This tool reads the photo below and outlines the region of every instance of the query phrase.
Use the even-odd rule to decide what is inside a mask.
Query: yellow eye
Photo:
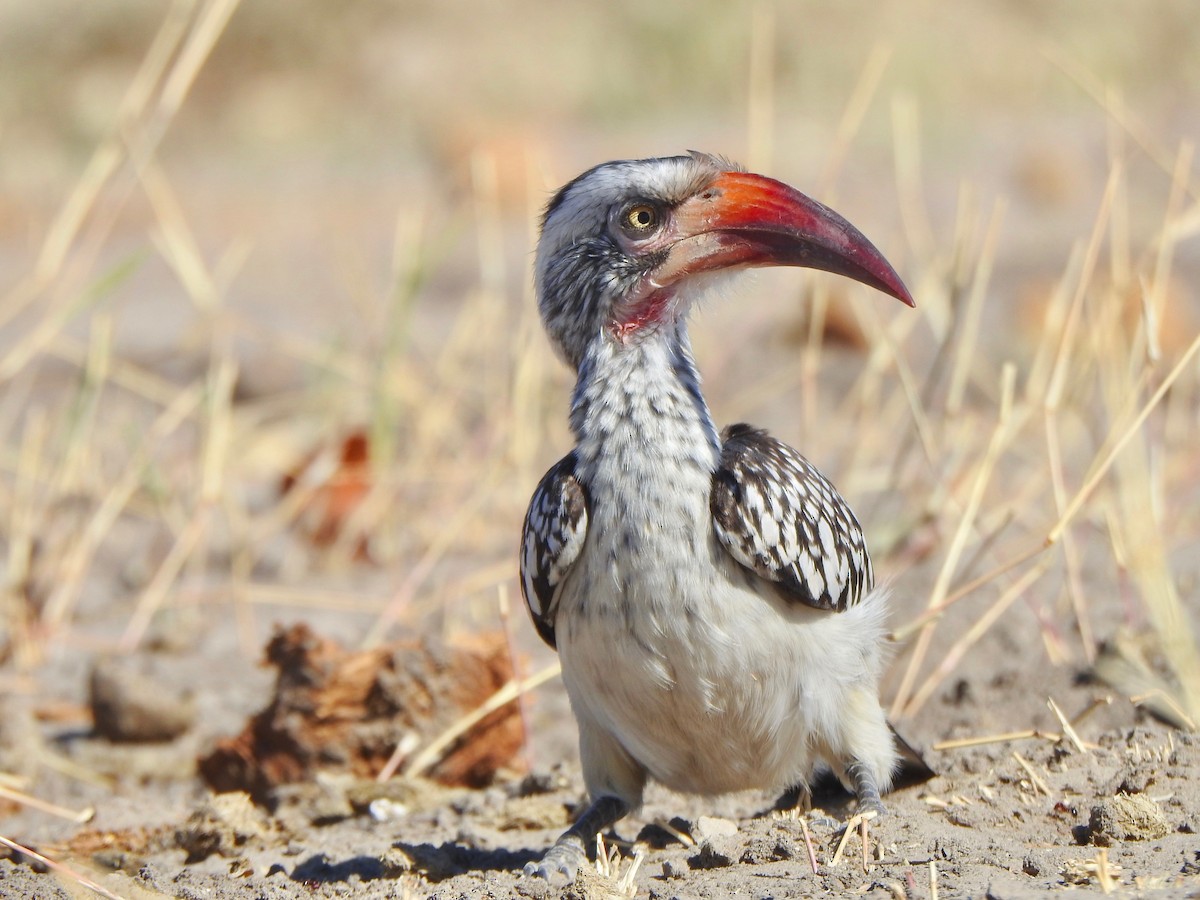
[[[624,224],[629,231],[639,234],[644,234],[656,228],[659,222],[659,211],[651,205],[642,203],[634,205],[627,209],[623,218]]]

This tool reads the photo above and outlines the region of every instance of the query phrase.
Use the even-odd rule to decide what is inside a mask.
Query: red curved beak
[[[915,305],[911,295],[891,265],[864,235],[837,213],[786,184],[764,176],[740,172],[724,172],[706,188],[676,208],[673,224],[677,239],[667,250],[665,259],[650,275],[657,287],[666,287],[696,273],[739,267],[764,266],[794,266],[818,269],[845,276],[895,297],[911,307]]]

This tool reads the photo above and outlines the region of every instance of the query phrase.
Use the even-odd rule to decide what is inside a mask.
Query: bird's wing
[[[840,611],[857,603],[872,587],[873,575],[861,528],[845,501],[827,479],[798,452],[760,430],[741,424],[728,427],[722,434],[723,444],[720,465],[713,477],[710,507],[717,535],[735,561],[773,583],[785,598],[819,609]]]
[[[560,586],[582,549],[588,528],[588,506],[586,492],[575,476],[575,455],[572,451],[546,473],[532,496],[524,523],[520,560],[521,585],[523,595],[538,633],[552,647],[556,646],[554,628]]]

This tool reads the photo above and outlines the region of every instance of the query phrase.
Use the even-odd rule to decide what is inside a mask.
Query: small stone
[[[343,786],[328,782],[319,781],[314,785],[315,789],[311,796],[307,814],[310,821],[317,826],[330,825],[354,816],[354,810],[348,799]]]
[[[681,868],[678,862],[670,860],[664,860],[662,864],[662,877],[669,880],[683,877],[686,874],[684,869]]]
[[[704,816],[700,816],[696,822],[693,834],[700,842],[716,837],[727,837],[737,834],[738,828],[737,823],[727,818]]]
[[[975,828],[975,823],[973,817],[966,809],[960,807],[956,807],[949,810],[946,817],[950,823],[959,827],[968,828]]]
[[[193,697],[188,693],[172,690],[143,665],[126,660],[110,658],[99,660],[93,667],[90,678],[90,702],[96,734],[113,742],[163,742],[172,740],[191,728],[195,718]]]
[[[740,857],[740,861],[744,863],[755,864],[774,862],[795,858],[798,854],[798,846],[788,836],[757,838],[751,841],[747,848]]]
[[[736,857],[735,848],[735,842],[729,837],[718,837],[701,842],[698,853],[688,859],[688,865],[693,869],[709,869],[729,867],[733,865]]]
[[[1043,867],[1039,860],[1035,857],[1031,855],[1026,855],[1022,862],[1022,871],[1027,875],[1034,877],[1038,876],[1042,873]]]
[[[388,798],[377,798],[368,804],[368,812],[371,818],[378,822],[384,822],[393,821],[405,818],[409,812],[408,808],[403,804]]]

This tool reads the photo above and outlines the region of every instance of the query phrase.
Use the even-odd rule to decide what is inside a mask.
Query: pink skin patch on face
[[[674,296],[674,292],[669,288],[663,288],[650,294],[632,307],[631,313],[627,318],[612,321],[609,326],[610,332],[619,343],[625,344],[630,337],[642,328],[658,323],[664,318]]]

